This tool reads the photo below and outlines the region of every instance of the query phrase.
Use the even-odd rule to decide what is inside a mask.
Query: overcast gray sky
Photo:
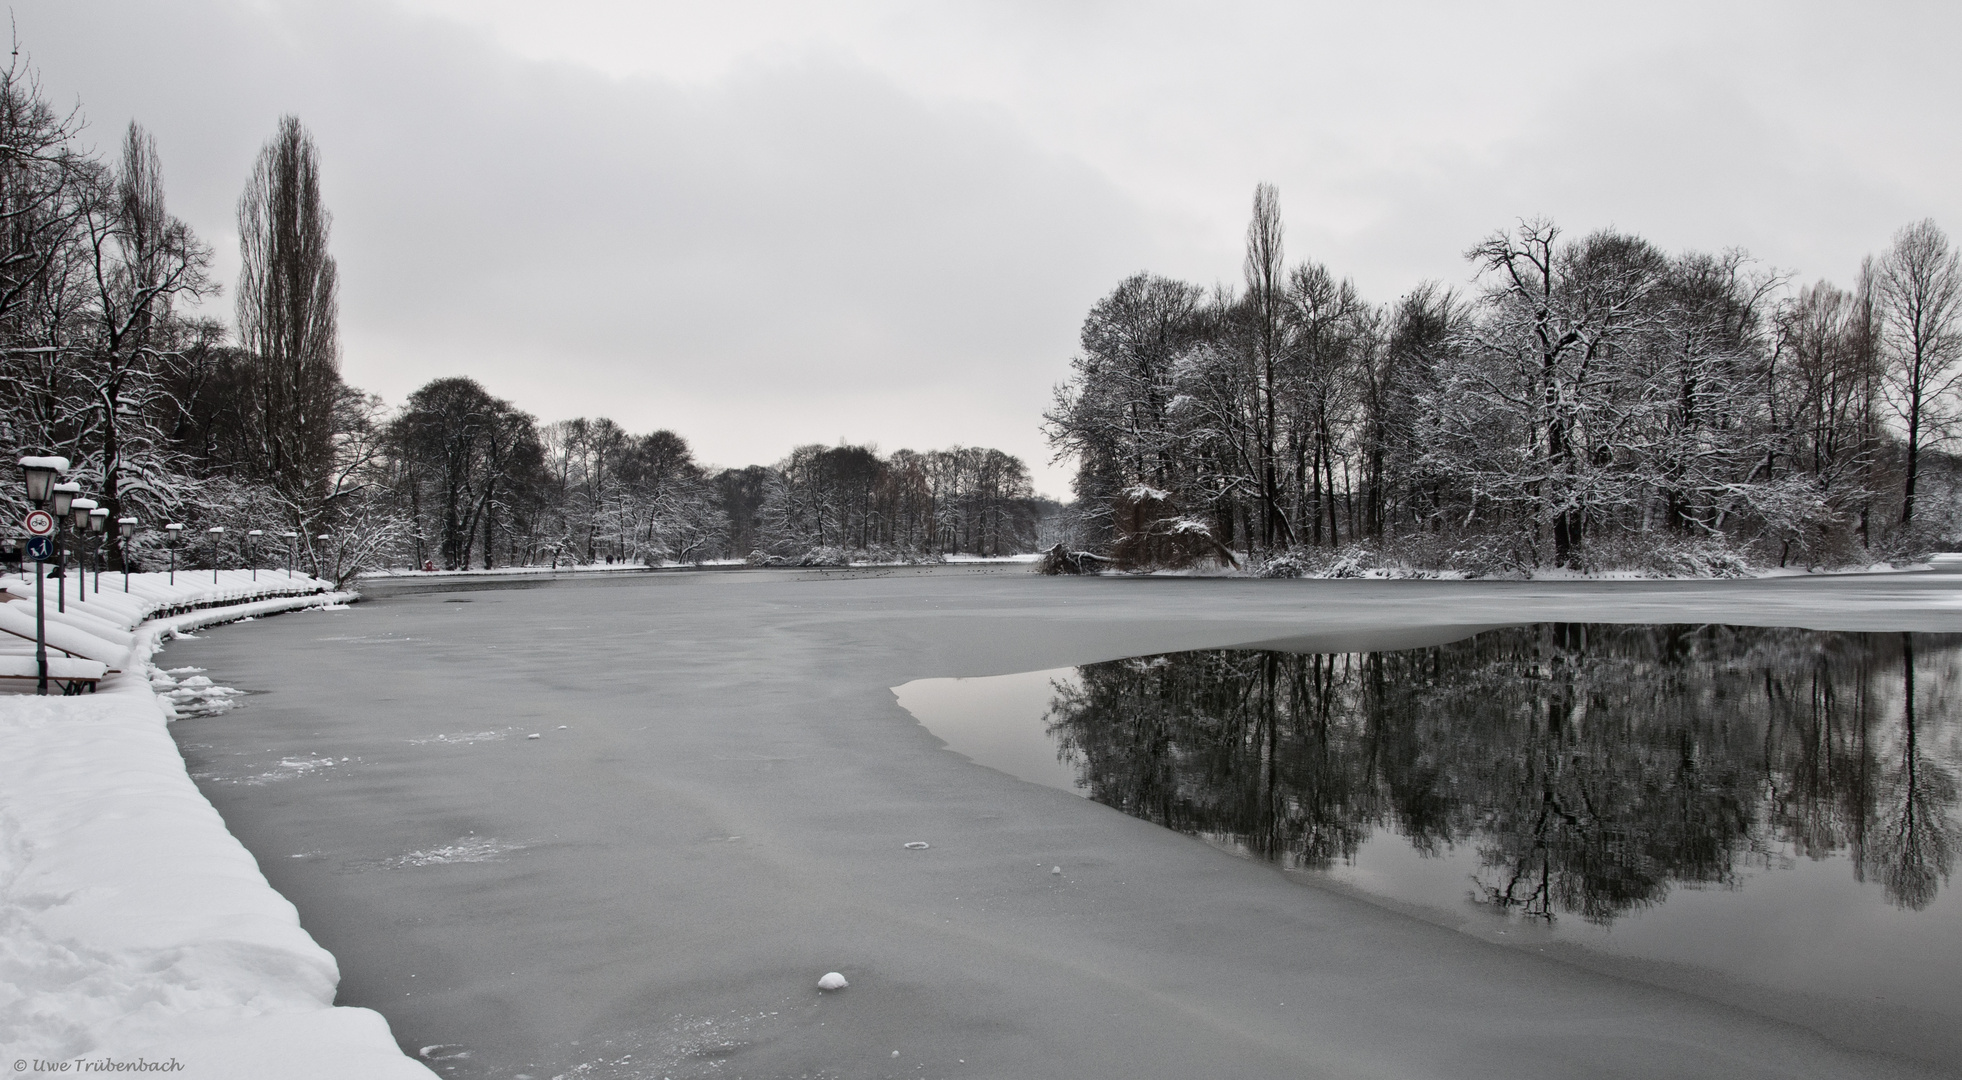
[[[465,373],[545,420],[607,414],[633,431],[674,428],[713,464],[772,463],[798,442],[876,442],[883,450],[990,444],[1023,455],[1046,493],[1067,493],[1037,429],[1087,308],[1128,273],[1148,269],[1208,284],[1238,282],[1241,235],[1256,182],[1279,185],[1290,259],[1316,258],[1386,302],[1426,277],[1464,283],[1466,247],[1523,216],[1548,215],[1574,233],[1615,225],[1674,249],[1741,247],[1801,280],[1845,280],[1904,223],[1927,216],[1962,231],[1960,5],[1346,3],[681,4],[590,0],[28,0],[13,7],[19,37],[57,103],[83,105],[94,144],[109,149],[132,118],[157,135],[172,209],[215,247],[226,318],[237,264],[234,204],[280,114],[296,113],[319,141],[341,275],[345,378],[396,403],[428,378]]]

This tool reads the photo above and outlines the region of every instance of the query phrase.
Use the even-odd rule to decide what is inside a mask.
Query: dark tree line
[[[1192,559],[1223,544],[1280,574],[1330,565],[1335,550],[1359,543],[1350,560],[1401,560],[1421,567],[1484,570],[1641,565],[1714,569],[1749,561],[1837,564],[1914,554],[1956,531],[1956,469],[1942,448],[1951,429],[1962,362],[1962,268],[1944,233],[1930,221],[1907,226],[1848,290],[1824,282],[1798,291],[1739,252],[1667,254],[1639,237],[1607,230],[1573,240],[1540,220],[1489,236],[1468,251],[1477,287],[1466,293],[1427,283],[1392,305],[1373,305],[1321,264],[1285,264],[1277,195],[1265,184],[1256,191],[1241,289],[1207,289],[1145,273],[1124,281],[1088,313],[1072,372],[1045,421],[1057,453],[1075,457],[1083,544],[1108,552],[1127,546]],[[1206,543],[1138,545],[1137,538],[1201,537]]]
[[[922,453],[904,450],[883,457],[865,446],[800,446],[778,465],[711,471],[696,461],[687,440],[669,430],[634,436],[612,420],[582,418],[545,425],[466,378],[439,379],[418,390],[399,414],[383,424],[368,476],[404,529],[394,561],[451,567],[632,561],[649,563],[741,559],[762,562],[839,562],[857,559],[908,559],[958,553],[1011,554],[1032,549],[1038,509],[1024,464],[1000,451],[962,448]]]

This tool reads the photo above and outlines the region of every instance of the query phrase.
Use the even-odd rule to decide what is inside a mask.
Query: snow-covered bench
[[[97,683],[111,671],[107,665],[97,661],[73,657],[51,652],[47,659],[49,681],[59,686],[66,693],[77,693],[84,690],[93,691]],[[32,652],[24,653],[10,649],[0,653],[0,680],[24,680],[39,682],[39,666]]]
[[[132,641],[130,632],[103,619],[72,608],[67,612],[47,611],[44,616],[49,678],[70,694],[94,689],[99,679],[120,670],[127,661]],[[34,607],[30,601],[15,600],[0,604],[0,643],[0,680],[38,680],[39,669],[31,648],[36,639]]]

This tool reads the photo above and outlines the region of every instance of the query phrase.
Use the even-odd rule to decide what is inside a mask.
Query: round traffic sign
[[[53,557],[53,544],[51,539],[47,537],[30,537],[26,546],[26,554],[29,559],[38,562],[45,562]]]
[[[27,514],[24,523],[26,531],[32,536],[41,537],[52,535],[55,527],[54,517],[45,510],[36,509]]]

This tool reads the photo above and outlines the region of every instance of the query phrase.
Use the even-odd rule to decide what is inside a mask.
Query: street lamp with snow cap
[[[98,536],[95,548],[95,569],[94,588],[99,596],[100,590],[100,574],[106,542],[106,535],[109,513],[107,508],[99,507],[90,512],[89,531]]]
[[[81,487],[79,483],[70,481],[53,485],[50,490],[50,508],[56,521],[54,553],[56,566],[58,612],[65,612],[65,547],[62,542],[61,524],[70,513],[73,500],[80,495]]]
[[[65,474],[70,466],[67,458],[56,456],[27,456],[18,459],[23,472],[27,498],[37,511],[52,498],[55,477]],[[45,639],[44,575],[42,561],[36,558],[36,635],[37,695],[47,695],[48,670]],[[30,530],[37,527],[30,523]]]
[[[225,532],[225,526],[212,526],[207,530],[207,534],[211,539],[212,545],[213,575],[214,585],[219,581],[219,542]]]
[[[124,562],[125,594],[129,591],[130,560],[129,543],[140,523],[138,518],[131,516],[127,516],[118,519],[118,531],[121,543],[122,562]]]
[[[167,523],[165,527],[170,555],[170,570],[169,583],[174,585],[175,558],[178,543],[185,525],[178,523]]]
[[[87,586],[86,553],[85,538],[89,529],[90,514],[98,507],[94,500],[82,496],[70,499],[68,517],[77,537],[78,571],[78,602],[86,602]]]
[[[256,550],[254,539],[263,535],[263,530],[257,529],[247,530],[247,554],[252,573],[252,580],[257,581]]]

